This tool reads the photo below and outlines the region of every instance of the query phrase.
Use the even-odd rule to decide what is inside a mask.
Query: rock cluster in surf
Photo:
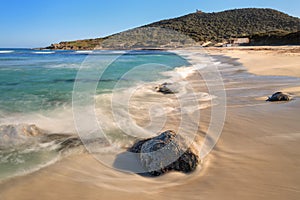
[[[50,134],[33,124],[19,124],[15,125],[0,125],[0,149],[5,149],[13,147],[18,148],[22,147],[24,148],[36,146],[47,146],[46,144],[52,143],[52,149],[60,152],[75,148],[82,146],[82,142],[80,138],[75,135],[71,134],[53,134],[55,133]]]
[[[184,138],[172,131],[168,130],[155,137],[138,141],[128,150],[134,153],[138,153],[139,158],[142,165],[148,173],[152,176],[158,176],[170,171],[178,171],[182,172],[187,173],[191,172],[195,170],[200,161],[198,156],[193,148],[188,146]]]
[[[155,88],[156,91],[164,94],[172,94],[176,93],[176,92],[175,88],[171,87],[174,85],[172,83],[168,83],[166,82],[162,84],[161,84],[156,87]]]
[[[287,94],[281,92],[277,92],[275,93],[270,97],[268,97],[267,101],[272,101],[270,102],[277,101],[288,101],[290,100],[290,96]]]

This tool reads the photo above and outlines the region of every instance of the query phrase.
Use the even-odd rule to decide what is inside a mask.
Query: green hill
[[[300,30],[300,18],[293,17],[278,11],[270,9],[264,9],[248,8],[246,9],[238,9],[215,13],[205,13],[199,12],[173,19],[160,21],[146,26],[156,26],[173,29],[188,35],[197,41],[212,41],[221,42],[225,39],[236,37],[242,37],[249,36],[261,33],[266,33],[274,31],[295,32]]]
[[[255,45],[274,44],[299,44],[298,34],[296,32],[300,31],[300,19],[272,9],[245,8],[247,9],[237,9],[214,13],[205,13],[200,11],[180,17],[166,20],[160,21],[117,34],[103,38],[66,42],[62,42],[58,44],[54,44],[49,47],[51,49],[73,49],[116,48],[147,48],[173,46],[183,46],[188,43],[187,38],[183,39],[184,36],[191,38],[199,44],[201,44],[209,41],[213,43],[224,42],[228,41],[232,38],[242,37],[246,37],[250,38],[250,43]],[[171,35],[170,31],[165,32],[161,29],[176,32],[176,37]]]

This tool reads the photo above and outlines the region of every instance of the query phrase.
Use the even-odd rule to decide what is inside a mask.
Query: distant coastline
[[[244,9],[237,9],[214,13],[209,13],[199,12],[193,13],[177,18],[160,21],[102,38],[88,39],[72,41],[65,41],[53,44],[47,47],[37,49],[71,50],[115,49],[169,49],[190,46],[192,42],[186,42],[176,38],[170,38],[169,33],[161,33],[161,30],[150,31],[143,33],[139,30],[148,29],[159,29],[170,30],[183,35],[193,40],[193,46],[201,46],[205,47],[212,46],[220,47],[225,46],[246,46],[275,45],[300,45],[300,19],[272,9],[250,8]]]

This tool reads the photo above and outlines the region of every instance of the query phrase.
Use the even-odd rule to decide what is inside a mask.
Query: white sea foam
[[[90,50],[81,50],[79,51],[75,51],[75,53],[80,54],[91,54],[94,52]]]
[[[180,80],[187,78],[190,75],[194,73],[195,69],[192,67],[183,66],[181,67],[177,67],[172,70],[167,71],[160,73],[163,75],[168,77],[172,77],[169,79],[175,80],[173,81]]]
[[[109,50],[107,51],[96,51],[95,53],[99,52],[103,54],[123,54],[127,53],[127,51],[117,50]]]
[[[52,51],[37,51],[32,53],[36,54],[53,54],[56,52]]]
[[[13,53],[15,51],[11,50],[2,50],[1,49],[0,54],[4,54]]]
[[[121,55],[127,53],[127,51],[119,50],[93,50],[95,51],[91,50],[79,50],[74,52],[77,54],[84,54],[99,55],[110,55],[114,54],[117,55]]]
[[[186,78],[195,72],[195,68],[193,67],[178,67],[177,69],[176,67],[174,71],[178,74],[183,78],[185,79]]]
[[[14,122],[14,124],[35,124],[35,125],[43,130],[45,130],[50,133],[76,133],[75,125],[74,122],[73,118],[72,109],[68,107],[64,108],[61,107],[54,110],[45,112],[40,112],[24,114],[20,115],[18,114],[13,114],[9,115],[4,118],[0,118],[0,125],[4,125],[11,124],[11,122]]]
[[[63,64],[59,64],[47,66],[47,67],[52,68],[61,68],[72,69],[76,69],[80,68],[80,64],[74,63],[67,63],[69,64],[64,63]]]

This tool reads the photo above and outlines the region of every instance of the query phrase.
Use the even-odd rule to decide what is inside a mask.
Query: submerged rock
[[[31,124],[30,125],[26,124],[19,124],[17,125],[1,125],[0,128],[0,136],[4,136],[4,135],[10,138],[31,137],[43,135],[44,133],[42,130],[35,125]]]
[[[136,142],[129,150],[130,152],[139,153],[139,158],[143,167],[146,169],[151,176],[158,176],[165,173],[169,171],[178,171],[186,173],[194,171],[199,163],[200,160],[198,156],[195,152],[193,148],[187,146],[183,138],[178,135],[172,131],[167,131],[162,133],[158,136]]]
[[[41,129],[33,124],[19,124],[15,125],[0,125],[0,149],[4,150],[13,149],[24,149],[28,148],[33,149],[36,151],[39,151],[39,149],[47,149],[50,151],[56,150],[58,152],[63,152],[83,146],[81,139],[77,135],[73,134],[57,134],[49,133],[46,131]],[[94,140],[98,144],[99,144],[99,140]]]
[[[81,138],[75,137],[71,137],[69,138],[68,138],[62,142],[60,144],[60,148],[59,146],[58,151],[65,151],[70,149],[79,147],[83,145],[81,140],[79,139]]]
[[[159,92],[163,93],[164,94],[173,94],[177,92],[175,90],[171,88],[172,83],[169,83],[165,82],[165,83],[158,85],[160,86],[155,87],[156,91]]]
[[[23,124],[20,124],[16,125],[1,125],[0,128],[0,147],[4,148],[8,148],[12,146],[21,145],[31,142],[37,138],[44,135],[44,131],[34,125]]]
[[[266,100],[268,101],[289,101],[290,99],[289,95],[281,92],[277,92],[275,93],[270,97]]]

